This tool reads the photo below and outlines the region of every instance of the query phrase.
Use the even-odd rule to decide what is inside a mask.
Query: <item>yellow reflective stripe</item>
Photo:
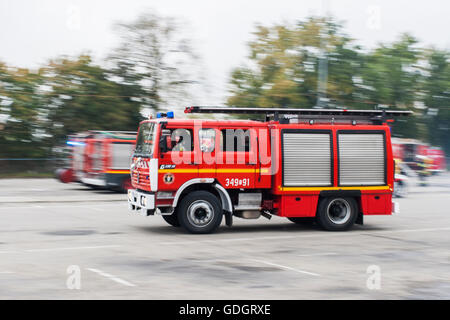
[[[197,173],[195,172],[204,173],[254,173],[258,173],[260,169],[159,169],[158,172],[161,173],[165,173],[169,172],[174,173]],[[264,170],[261,171],[264,173],[270,172],[267,170],[262,169]]]
[[[169,172],[174,173],[197,173],[198,171],[198,169],[159,169],[158,172],[161,173],[165,173]]]
[[[105,173],[120,174],[128,174],[131,172],[128,170],[108,170],[106,171],[105,172]]]
[[[280,187],[279,189],[282,191],[308,191],[339,190],[390,190],[390,186],[365,186],[367,187],[360,186],[356,186],[354,187]]]

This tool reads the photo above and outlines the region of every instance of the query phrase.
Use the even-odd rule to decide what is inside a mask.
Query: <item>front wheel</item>
[[[330,198],[325,198],[320,201],[317,214],[316,219],[319,225],[323,228],[330,231],[341,231],[349,229],[354,223],[358,215],[358,206],[355,199],[351,198],[329,197]]]
[[[206,191],[195,191],[185,196],[181,201],[177,209],[177,215],[181,226],[186,230],[191,233],[199,234],[210,233],[216,230],[219,226],[222,220],[223,214],[221,204],[217,197],[211,193]]]

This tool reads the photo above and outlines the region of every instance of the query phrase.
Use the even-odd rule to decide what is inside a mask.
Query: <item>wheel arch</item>
[[[318,204],[316,208],[316,217],[318,213],[319,205],[320,201],[325,198],[332,197],[352,198],[356,201],[357,209],[357,218],[355,222],[357,224],[363,225],[364,222],[361,199],[361,190],[324,190],[320,192],[319,196],[319,200]]]
[[[217,196],[221,202],[222,209],[227,212],[233,212],[233,208],[230,196],[226,190],[220,184],[216,183],[214,178],[196,178],[188,181],[183,184],[177,191],[174,198],[172,206],[175,208],[184,196],[189,192],[195,190],[203,190],[208,191],[212,193]]]

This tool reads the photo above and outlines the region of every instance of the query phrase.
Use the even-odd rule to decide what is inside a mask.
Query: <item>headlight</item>
[[[141,205],[144,207],[146,207],[147,201],[146,197],[145,196],[141,196],[140,201]]]
[[[128,190],[128,200],[132,202],[133,196],[132,191],[130,190]]]

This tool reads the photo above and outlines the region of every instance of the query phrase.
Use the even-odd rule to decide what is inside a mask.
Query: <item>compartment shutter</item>
[[[385,141],[383,133],[365,133],[361,134],[351,133],[338,133],[339,172],[339,184],[343,186],[354,185],[385,185]]]
[[[283,133],[283,186],[327,186],[331,185],[331,146],[330,141],[331,137],[329,133]]]

